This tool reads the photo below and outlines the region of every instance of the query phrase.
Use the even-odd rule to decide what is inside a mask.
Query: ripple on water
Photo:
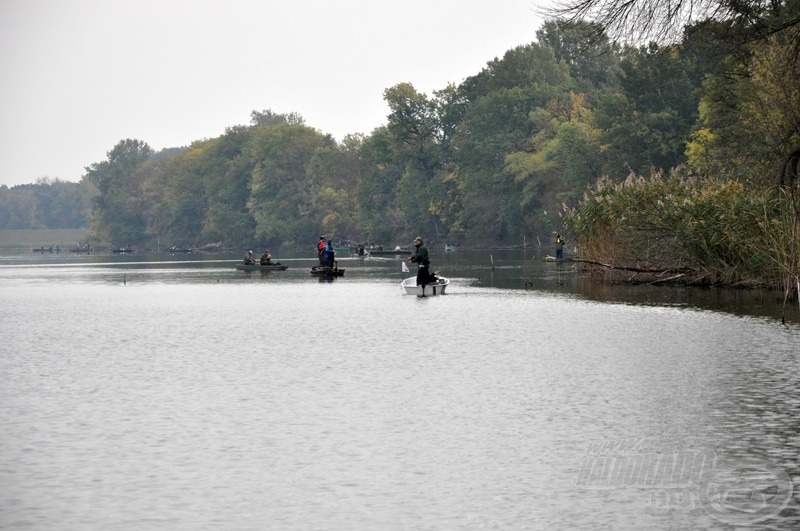
[[[713,528],[720,524],[699,508],[663,507],[648,501],[653,488],[584,488],[577,484],[582,465],[598,443],[636,440],[635,452],[655,454],[704,447],[729,460],[768,458],[796,478],[800,409],[796,371],[800,331],[755,319],[675,307],[651,307],[583,301],[569,295],[478,288],[456,278],[448,296],[420,299],[401,295],[397,283],[369,280],[321,284],[304,282],[65,284],[35,282],[4,286],[0,296],[4,340],[0,348],[0,420],[4,428],[0,437],[0,524],[11,527],[127,528],[297,527],[301,528],[532,527],[577,528]]]

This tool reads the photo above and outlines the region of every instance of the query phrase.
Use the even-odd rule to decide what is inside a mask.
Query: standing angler
[[[429,272],[430,263],[428,250],[424,245],[421,237],[417,237],[414,242],[414,245],[416,249],[414,255],[407,257],[409,262],[418,264],[417,280],[417,285],[423,287],[423,294],[424,292],[424,287],[431,282],[431,276]]]
[[[317,245],[318,255],[320,265],[324,267],[325,263],[323,259],[323,253],[326,244],[324,236],[320,236],[319,241]]]
[[[560,263],[563,259],[563,252],[564,240],[560,234],[557,234],[555,242],[556,246],[556,260]]]

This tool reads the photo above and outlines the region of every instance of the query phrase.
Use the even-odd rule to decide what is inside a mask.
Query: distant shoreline
[[[57,246],[64,250],[75,247],[80,242],[85,242],[91,233],[91,229],[11,229],[9,230],[0,230],[0,248],[8,249],[21,248],[28,248]]]

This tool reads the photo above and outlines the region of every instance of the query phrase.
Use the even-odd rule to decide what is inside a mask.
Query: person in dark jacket
[[[564,240],[559,232],[556,237],[555,241],[556,247],[556,258],[560,263],[563,259],[563,252]]]
[[[428,251],[423,242],[422,237],[417,237],[414,242],[415,249],[415,253],[407,259],[409,262],[418,264],[417,281],[417,285],[423,287],[434,282],[435,282],[435,276],[430,274],[429,270],[430,264]]]
[[[324,267],[329,268],[333,268],[335,257],[335,253],[332,244],[331,240],[329,239],[326,244],[324,248],[322,253],[323,263]]]

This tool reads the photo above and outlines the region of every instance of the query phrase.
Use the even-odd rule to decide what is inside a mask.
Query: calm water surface
[[[520,253],[439,255],[435,261],[452,280],[447,296],[420,298],[401,294],[399,260],[340,260],[346,276],[322,283],[307,273],[313,261],[287,256],[288,271],[254,275],[233,270],[234,257],[184,255],[0,258],[0,528],[17,529],[723,529],[750,523],[773,529],[800,528],[800,325],[779,323],[774,294],[598,287],[566,265],[544,264]]]

